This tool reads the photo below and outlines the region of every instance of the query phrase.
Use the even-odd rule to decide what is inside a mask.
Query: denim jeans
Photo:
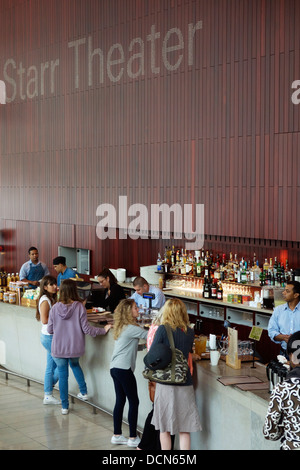
[[[62,404],[63,409],[69,409],[68,388],[69,364],[71,369],[78,384],[80,392],[83,394],[87,394],[87,388],[83,372],[79,363],[79,358],[59,358],[55,357],[53,358],[57,365],[59,378],[59,385],[60,397]]]
[[[122,422],[123,412],[127,397],[129,404],[128,417],[130,437],[137,437],[137,423],[139,402],[136,379],[131,369],[126,370],[118,368],[111,368],[110,372],[114,382],[116,397],[116,403],[113,411],[114,431],[114,435],[122,434]]]
[[[56,364],[53,359],[51,355],[51,346],[53,335],[46,335],[41,333],[40,337],[41,343],[47,352],[47,356],[46,369],[44,379],[44,391],[45,395],[52,395],[54,386],[58,381],[58,372]]]

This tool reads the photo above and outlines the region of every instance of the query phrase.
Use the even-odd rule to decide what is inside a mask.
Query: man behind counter
[[[22,265],[19,275],[20,281],[28,282],[30,288],[34,288],[38,287],[40,283],[39,281],[46,275],[50,274],[49,270],[45,263],[39,261],[39,253],[36,247],[31,246],[28,251],[29,257],[30,259]]]
[[[152,293],[156,296],[152,301],[152,308],[156,309],[160,309],[165,303],[165,297],[162,291],[158,288],[149,284],[143,277],[136,277],[133,282],[133,286],[135,290],[135,292],[130,298],[134,299],[138,307],[142,306],[148,308],[149,306],[149,299],[143,297],[143,293]]]
[[[63,256],[59,256],[53,259],[53,266],[55,270],[58,274],[57,281],[57,286],[59,287],[62,280],[76,277],[76,272],[72,269],[67,267],[66,264],[66,258]]]
[[[300,283],[297,281],[288,281],[282,294],[286,302],[286,303],[276,307],[269,321],[268,328],[268,333],[270,338],[273,342],[281,344],[281,354],[287,356],[286,350],[288,341],[291,335],[300,329]]]

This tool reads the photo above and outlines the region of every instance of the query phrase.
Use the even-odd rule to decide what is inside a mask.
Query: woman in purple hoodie
[[[77,292],[76,282],[70,279],[66,279],[61,284],[59,294],[59,301],[54,305],[50,311],[47,330],[53,337],[51,349],[51,353],[54,360],[57,365],[59,378],[59,388],[62,405],[62,414],[68,414],[69,405],[68,394],[68,368],[70,364],[72,370],[79,387],[80,392],[76,397],[86,400],[88,399],[87,388],[83,372],[79,363],[79,359],[85,352],[85,335],[87,334],[93,337],[106,334],[112,325],[107,325],[103,328],[92,327],[88,322],[86,310]]]

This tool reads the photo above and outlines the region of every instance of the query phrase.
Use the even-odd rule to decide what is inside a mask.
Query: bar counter
[[[202,360],[194,363],[194,383],[196,398],[202,425],[202,431],[191,435],[192,450],[234,449],[245,450],[279,449],[279,443],[266,441],[262,434],[262,428],[268,404],[269,396],[268,391],[242,391],[233,386],[225,386],[216,379],[222,376],[245,375],[253,375],[266,382],[266,369],[264,365],[256,364],[256,368],[251,368],[252,363],[243,364],[239,371],[226,366],[225,362],[220,360],[218,366],[211,366],[209,360]],[[37,381],[43,383],[46,364],[46,352],[40,342],[40,336],[41,324],[35,318],[35,308],[0,303],[0,340],[5,343],[6,353],[6,363],[0,365],[8,370]],[[84,372],[90,397],[90,402],[112,414],[115,401],[115,394],[109,368],[114,343],[112,330],[107,335],[94,338],[86,335],[86,352],[80,361]],[[147,381],[142,377],[144,350],[138,352],[135,374],[137,379],[140,402],[138,425],[141,430],[152,405],[148,395]],[[77,394],[79,389],[70,370],[69,389],[71,394]],[[126,420],[128,410],[126,405],[124,416]],[[58,390],[54,393],[58,397]]]

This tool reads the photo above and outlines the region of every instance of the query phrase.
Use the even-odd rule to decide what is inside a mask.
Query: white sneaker
[[[66,409],[62,408],[61,412],[63,415],[67,415],[69,413],[69,409]]]
[[[129,438],[127,441],[127,445],[130,447],[137,447],[139,444],[141,440],[138,436],[134,438],[135,439]]]
[[[81,394],[81,392],[77,394],[77,398],[87,401],[89,398],[90,397],[86,394]]]
[[[53,395],[45,395],[43,400],[43,404],[48,405],[48,404],[51,405],[56,405],[60,404],[60,401],[56,399]]]
[[[114,444],[127,444],[128,440],[127,438],[126,438],[122,435],[117,436],[113,435],[111,439],[111,443]]]

